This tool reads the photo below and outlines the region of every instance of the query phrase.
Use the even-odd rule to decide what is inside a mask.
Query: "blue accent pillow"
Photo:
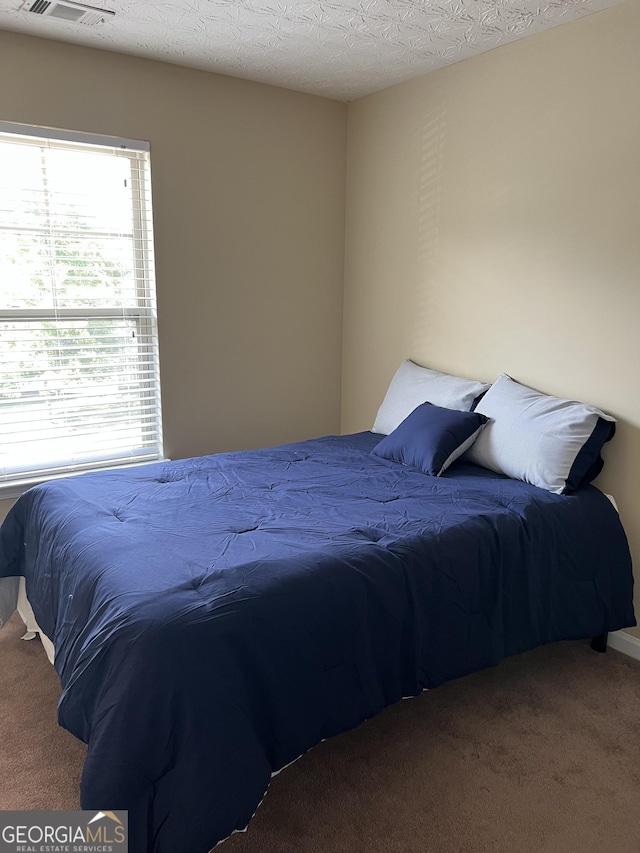
[[[439,476],[460,456],[471,446],[490,418],[476,412],[463,412],[440,407],[425,402],[413,410],[405,420],[373,449],[372,454],[388,460],[413,467],[433,476]]]

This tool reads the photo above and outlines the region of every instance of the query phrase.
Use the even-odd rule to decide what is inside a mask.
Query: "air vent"
[[[69,22],[91,26],[95,26],[113,18],[116,12],[67,0],[28,0],[21,7],[26,11],[42,16],[52,17]]]

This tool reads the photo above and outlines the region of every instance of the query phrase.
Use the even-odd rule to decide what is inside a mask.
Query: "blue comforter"
[[[64,479],[31,489],[18,501],[3,525],[0,542],[0,576],[26,575],[28,594],[40,626],[53,641],[63,691],[59,706],[59,723],[89,745],[80,794],[84,809],[128,809],[132,853],[204,853],[235,829],[247,826],[274,773],[323,739],[357,725],[391,703],[552,640],[585,638],[634,624],[630,552],[616,512],[603,494],[591,486],[572,496],[558,496],[458,461],[439,479],[369,455],[379,437],[364,432],[252,452],[226,454]]]

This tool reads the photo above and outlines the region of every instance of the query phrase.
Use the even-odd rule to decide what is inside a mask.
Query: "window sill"
[[[102,471],[109,471],[139,467],[171,461],[170,459],[163,457],[155,460],[146,460],[142,462],[126,463],[115,465],[101,466],[97,465],[93,468],[89,468],[74,472],[69,472],[47,476],[4,483],[0,483],[0,501],[16,499],[29,489],[40,484],[70,477],[80,476],[81,474],[96,473]]]

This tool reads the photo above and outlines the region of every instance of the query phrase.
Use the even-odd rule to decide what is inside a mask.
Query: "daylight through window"
[[[41,479],[51,475],[99,467],[161,458],[160,400],[148,145],[126,140],[108,140],[53,131],[0,125],[0,484]]]

